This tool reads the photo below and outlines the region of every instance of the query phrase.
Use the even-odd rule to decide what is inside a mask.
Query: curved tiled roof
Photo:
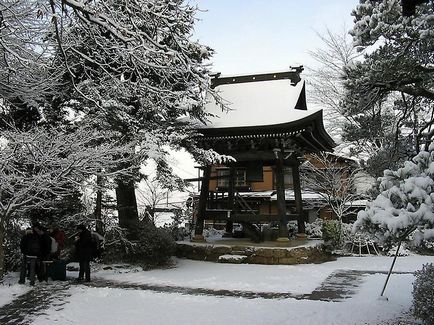
[[[325,150],[330,150],[335,146],[334,142],[325,130],[323,124],[322,109],[307,110],[304,81],[299,76],[300,68],[284,72],[254,75],[225,77],[216,76],[213,80],[213,86],[221,97],[227,109],[222,109],[222,105],[211,97],[204,109],[211,114],[206,124],[198,125],[197,128],[204,136],[203,140],[231,139],[238,138],[246,139],[263,138],[295,137],[303,146]]]

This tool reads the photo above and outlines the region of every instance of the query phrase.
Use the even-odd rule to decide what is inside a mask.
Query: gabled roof
[[[304,81],[299,77],[303,67],[298,67],[282,72],[274,72],[270,73],[227,77],[216,75],[212,81],[212,86],[218,93],[229,110],[222,110],[222,105],[211,97],[204,109],[214,116],[208,117],[208,123],[195,126],[203,136],[202,141],[211,141],[213,148],[220,152],[225,152],[233,149],[224,148],[227,144],[226,140],[235,139],[244,139],[248,141],[255,139],[292,139],[293,145],[309,152],[314,152],[322,150],[330,150],[336,145],[324,129],[321,109],[307,110]]]
[[[222,111],[222,107],[218,104],[214,98],[210,98],[204,109],[215,116],[208,118],[208,123],[202,128],[223,128],[259,126],[283,124],[300,120],[313,114],[320,110],[313,110],[307,111],[305,96],[305,90],[304,81],[299,78],[294,82],[293,72],[286,72],[286,74],[282,73],[274,73],[244,76],[224,77],[219,76],[216,78],[219,82],[214,81],[215,87],[222,99],[224,104],[230,109]]]

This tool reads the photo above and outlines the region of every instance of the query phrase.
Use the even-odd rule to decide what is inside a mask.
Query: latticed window
[[[292,188],[293,186],[293,177],[292,168],[284,168],[284,180],[285,188]]]
[[[236,170],[235,183],[235,187],[240,187],[245,186],[247,185],[246,180],[246,170],[244,169],[238,169]]]
[[[227,176],[229,177],[222,178],[218,178],[217,181],[217,186],[220,188],[225,187],[223,188],[229,187],[229,180],[230,170],[227,168],[223,169],[217,169],[217,176]]]
[[[289,167],[285,167],[284,170],[284,184],[285,188],[293,188],[293,175],[292,168]],[[277,182],[275,173],[273,173],[274,181],[274,190],[276,187],[276,182]]]
[[[221,168],[217,169],[217,176],[228,176],[224,178],[219,178],[217,181],[217,186],[220,188],[228,188],[229,186],[229,181],[230,169],[228,168]],[[246,170],[243,168],[237,168],[235,172],[235,178],[234,183],[235,181],[235,187],[240,187],[247,186],[246,179]]]

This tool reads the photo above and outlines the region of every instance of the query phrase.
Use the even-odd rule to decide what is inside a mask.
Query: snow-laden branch
[[[10,130],[2,132],[2,142],[6,143],[0,150],[0,214],[2,221],[17,213],[37,207],[43,207],[50,204],[51,200],[70,194],[71,188],[82,185],[86,180],[95,175],[118,177],[130,177],[133,172],[131,168],[120,168],[120,166],[130,166],[135,165],[131,161],[135,147],[134,143],[118,145],[114,142],[107,141],[107,135],[88,128],[81,128],[71,131],[46,130],[37,128],[31,131]]]
[[[328,153],[321,153],[309,155],[307,160],[300,167],[301,174],[300,175],[302,186],[305,189],[319,194],[334,213],[339,220],[350,212],[352,207],[352,203],[355,199],[359,198],[360,194],[356,192],[356,185],[359,180],[358,174],[360,169],[355,166],[355,163],[348,162],[343,159]]]
[[[355,229],[366,229],[374,233],[383,241],[390,240],[400,240],[416,229],[421,233],[426,233],[426,239],[431,238],[432,230],[434,227],[434,146],[430,145],[429,151],[422,151],[410,161],[405,162],[404,166],[394,171],[390,170],[386,170],[383,177],[380,178],[380,193],[375,200],[369,203],[366,210],[359,212],[357,221],[354,225]],[[418,237],[423,240],[424,235]]]

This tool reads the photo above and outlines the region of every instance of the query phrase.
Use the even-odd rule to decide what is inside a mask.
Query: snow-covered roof
[[[272,190],[267,190],[269,191],[261,191],[243,192],[238,192],[238,194],[244,198],[270,198],[273,194],[276,191]]]
[[[295,86],[291,79],[268,80],[225,84],[218,85],[216,89],[229,109],[222,111],[222,107],[216,103],[215,98],[210,98],[204,109],[215,116],[208,118],[208,124],[203,128],[221,128],[242,127],[272,125],[283,124],[296,121],[312,115],[321,109],[309,110],[295,109],[300,97],[304,95],[304,81],[299,81]]]
[[[240,192],[237,193],[244,198],[265,198],[269,199],[273,201],[277,200],[277,194],[275,190],[267,190],[263,191]],[[313,192],[309,191],[302,191],[302,200],[323,200],[323,197],[318,193]],[[285,189],[285,196],[286,200],[295,200],[294,190],[290,189]],[[228,192],[219,192],[223,198],[228,196]],[[199,196],[198,192],[195,196]]]
[[[216,74],[210,83],[222,100],[216,100],[211,94],[204,110],[211,114],[207,123],[194,126],[202,136],[200,145],[210,146],[219,153],[229,155],[238,160],[251,159],[244,155],[245,150],[240,153],[236,151],[244,144],[234,146],[226,141],[233,139],[245,139],[244,146],[247,142],[258,138],[265,139],[291,139],[291,145],[295,148],[301,148],[307,152],[316,152],[322,150],[330,151],[335,145],[333,140],[324,129],[322,109],[307,110],[305,88],[304,82],[299,75],[303,67],[292,68],[288,71],[241,76],[225,77]],[[265,152],[259,159],[271,159]]]
[[[368,202],[369,202],[369,201],[365,199],[361,199],[359,200],[355,200],[351,202],[345,203],[345,206],[360,207],[366,207]]]
[[[301,191],[302,200],[307,200],[305,201],[314,200],[324,200],[321,194],[315,192],[305,191]],[[285,200],[289,201],[291,200],[295,200],[295,194],[293,190],[291,189],[286,189],[285,192]],[[277,194],[276,192],[271,196],[270,200],[273,201],[277,200]]]

